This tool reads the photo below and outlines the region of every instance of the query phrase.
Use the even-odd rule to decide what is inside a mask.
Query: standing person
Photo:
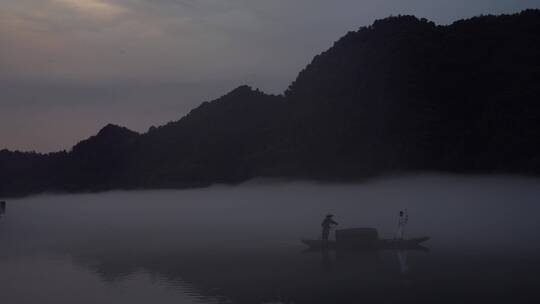
[[[408,216],[406,208],[404,212],[402,209],[399,213],[398,228],[396,235],[396,238],[402,240],[404,239],[404,232],[405,226],[408,222]]]
[[[322,239],[325,246],[328,241],[330,230],[332,225],[337,225],[339,224],[332,219],[333,215],[332,214],[328,214],[323,221],[321,225],[322,227]]]

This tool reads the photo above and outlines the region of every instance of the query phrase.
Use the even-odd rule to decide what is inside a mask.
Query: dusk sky
[[[45,152],[69,149],[78,141],[94,134],[107,123],[115,123],[143,133],[152,125],[160,125],[180,118],[201,102],[214,99],[245,83],[269,93],[282,93],[297,74],[315,55],[326,49],[347,32],[372,23],[376,19],[399,14],[413,14],[443,24],[481,14],[514,13],[527,8],[540,8],[540,0],[296,0],[2,0],[0,6],[0,148]]]

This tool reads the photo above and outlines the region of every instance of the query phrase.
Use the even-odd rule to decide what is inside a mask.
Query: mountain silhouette
[[[540,37],[540,10],[527,10],[514,15],[480,16],[443,26],[412,16],[397,16],[375,21],[372,25],[348,33],[327,50],[314,58],[282,95],[269,95],[244,85],[213,101],[203,103],[181,119],[139,134],[119,126],[107,125],[96,135],[75,145],[71,151],[46,154],[0,151],[0,196],[18,195],[47,191],[93,191],[123,188],[150,188],[206,186],[215,183],[236,183],[259,176],[313,178],[329,180],[357,179],[384,174],[428,170],[467,173],[506,173],[536,175],[540,173]]]

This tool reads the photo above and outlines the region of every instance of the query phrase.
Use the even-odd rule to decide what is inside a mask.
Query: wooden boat
[[[429,237],[416,237],[418,238],[398,239],[379,239],[374,242],[362,242],[342,244],[336,241],[330,240],[325,244],[322,240],[309,240],[305,239],[300,241],[308,246],[312,250],[318,250],[327,249],[331,250],[342,249],[347,250],[345,249],[384,250],[398,250],[402,249],[407,250],[425,250],[427,249],[420,244],[430,239]]]
[[[354,228],[335,230],[335,241],[324,242],[321,240],[302,240],[309,248],[317,250],[324,249],[356,250],[369,249],[418,249],[425,248],[419,245],[421,243],[427,241],[430,237],[425,237],[402,239],[380,239],[378,233],[377,229],[369,227],[364,227],[362,228]]]

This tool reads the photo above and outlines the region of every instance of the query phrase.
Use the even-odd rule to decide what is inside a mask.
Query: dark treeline
[[[515,15],[481,16],[444,26],[410,16],[389,17],[345,35],[328,50],[317,56],[298,76],[282,96],[271,95],[243,86],[214,101],[204,103],[179,120],[140,134],[109,124],[96,135],[75,145],[71,151],[45,154],[0,151],[0,196],[25,194],[43,191],[88,191],[121,188],[145,188],[202,186],[217,182],[234,183],[258,176],[297,177],[328,179],[356,179],[380,174],[418,170],[435,170],[466,173],[512,173],[537,175],[540,170],[540,10],[527,10]]]

